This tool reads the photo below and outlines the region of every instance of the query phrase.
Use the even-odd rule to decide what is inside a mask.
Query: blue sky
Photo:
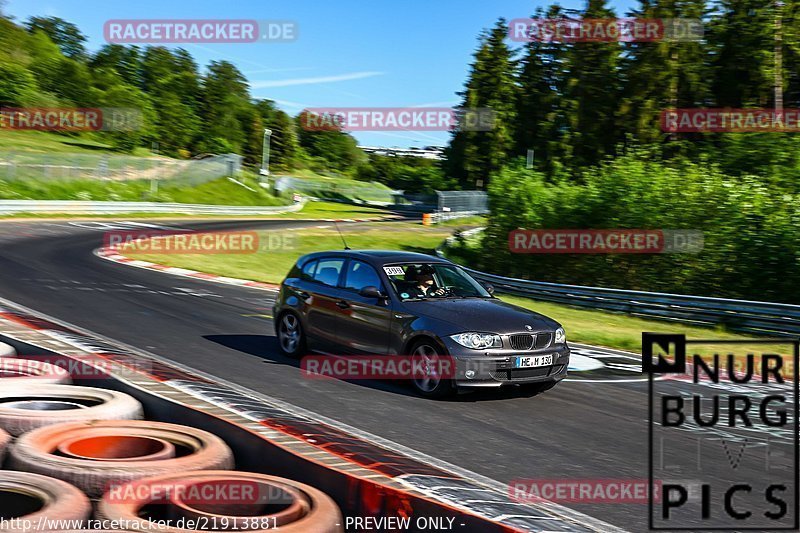
[[[253,97],[273,99],[288,113],[295,114],[305,107],[435,106],[450,107],[458,104],[456,92],[462,89],[480,30],[490,26],[500,17],[511,19],[529,16],[536,8],[551,2],[524,0],[406,0],[398,3],[385,0],[235,0],[227,2],[192,0],[8,0],[5,11],[20,21],[34,15],[58,16],[76,24],[89,39],[88,48],[94,51],[103,45],[103,23],[110,19],[279,19],[296,21],[299,31],[297,41],[282,43],[183,45],[203,67],[208,61],[226,59],[237,65],[251,83]],[[356,132],[360,144],[403,147],[446,143],[448,134],[435,132]],[[634,0],[616,0],[611,3],[621,16],[635,4]],[[581,8],[584,0],[565,0],[559,3],[568,8]]]

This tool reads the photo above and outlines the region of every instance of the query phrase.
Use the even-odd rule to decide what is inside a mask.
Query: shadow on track
[[[205,339],[231,349],[263,359],[265,364],[277,364],[289,366],[300,369],[302,360],[286,357],[279,352],[277,337],[266,335],[238,334],[218,335],[203,335]],[[517,386],[507,386],[501,388],[460,391],[457,395],[441,400],[430,400],[432,401],[461,402],[492,401],[525,398],[532,398],[540,395],[529,392]],[[406,396],[421,397],[409,383],[403,381],[342,379],[343,381],[372,389]],[[337,380],[332,377],[323,379]]]

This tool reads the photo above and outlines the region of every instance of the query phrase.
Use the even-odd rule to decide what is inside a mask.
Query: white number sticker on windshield
[[[405,273],[402,267],[396,266],[384,266],[383,268],[385,272],[388,276],[400,276],[405,274]]]

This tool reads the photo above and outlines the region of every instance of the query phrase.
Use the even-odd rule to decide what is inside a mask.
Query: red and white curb
[[[279,285],[249,280],[216,275],[184,268],[170,266],[131,258],[121,254],[115,247],[108,247],[95,250],[94,254],[99,257],[113,262],[148,270],[162,272],[182,277],[197,279],[231,285],[242,286],[274,292],[278,290]]]

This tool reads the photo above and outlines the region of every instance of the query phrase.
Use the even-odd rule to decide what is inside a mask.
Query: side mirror
[[[484,287],[489,294],[492,295],[494,294],[495,290],[492,284],[485,284]]]
[[[384,297],[384,295],[377,287],[373,286],[365,286],[359,291],[359,295],[366,298],[370,298],[379,299]]]

